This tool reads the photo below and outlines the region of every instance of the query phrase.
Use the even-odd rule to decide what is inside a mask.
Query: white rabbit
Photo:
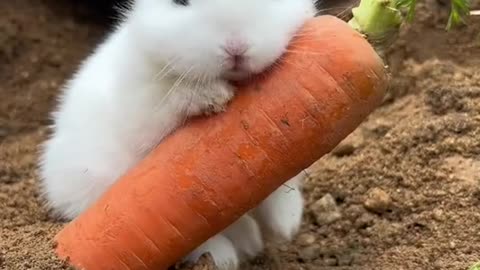
[[[57,109],[53,115],[54,123],[51,136],[43,146],[40,161],[40,174],[43,192],[49,207],[62,218],[73,219],[89,206],[117,179],[140,160],[168,134],[181,125],[189,116],[222,111],[234,94],[234,88],[226,81],[240,79],[262,71],[280,57],[291,39],[304,22],[315,15],[314,0],[136,0],[125,14],[124,19],[111,34],[82,65],[80,69],[65,87]],[[302,176],[298,176],[274,193],[248,215],[243,217],[223,232],[213,237],[185,258],[194,261],[203,253],[210,252],[220,269],[237,269],[242,259],[258,255],[264,246],[258,224],[286,239],[290,239],[300,226],[303,206],[299,185]]]

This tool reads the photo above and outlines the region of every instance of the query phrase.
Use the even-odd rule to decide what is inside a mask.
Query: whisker
[[[300,31],[302,32],[299,32],[293,35],[293,37],[302,37],[307,36],[307,37],[311,36],[311,33],[315,32],[314,29],[304,29],[302,30]]]
[[[166,77],[173,69],[175,67],[175,63],[180,59],[178,58],[172,58],[174,59],[170,59],[165,65],[154,77],[154,81],[159,81]]]
[[[192,90],[193,92],[191,93],[189,101],[187,106],[186,107],[186,111],[184,115],[180,125],[182,126],[185,125],[186,122],[191,114],[191,112],[190,114],[192,104],[194,99],[197,98],[200,87],[201,87],[200,78],[199,76],[196,76],[194,81],[191,82],[194,82]]]
[[[325,8],[317,9],[317,12],[322,12],[334,10],[341,8],[347,8],[345,7],[332,7],[330,8]]]
[[[297,50],[286,50],[285,52],[292,54],[299,54],[316,55],[325,55],[324,53],[318,52],[309,51]]]
[[[310,34],[302,36],[296,36],[292,38],[290,43],[289,44],[290,47],[293,44],[301,43],[301,44],[305,42],[315,42],[319,40],[319,38],[312,33],[313,34]]]
[[[349,15],[347,13],[353,8],[359,4],[360,0],[358,0],[356,1],[347,7],[341,12],[336,15],[336,16],[341,18],[343,19]]]
[[[167,99],[178,87],[188,75],[191,71],[193,68],[193,66],[185,72],[179,76],[172,86],[162,98],[157,106],[157,108],[163,105],[164,103]]]
[[[302,44],[298,44],[294,42],[292,42],[289,47],[286,48],[286,50],[298,50],[305,51],[303,50],[310,48],[307,46],[306,48],[306,46]],[[311,49],[310,51],[312,51]]]

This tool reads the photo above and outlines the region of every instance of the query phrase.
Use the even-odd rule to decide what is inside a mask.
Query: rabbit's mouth
[[[226,80],[235,81],[240,81],[249,78],[253,73],[250,71],[246,69],[242,69],[238,68],[240,69],[234,69],[226,70],[226,71],[222,73],[221,77]]]

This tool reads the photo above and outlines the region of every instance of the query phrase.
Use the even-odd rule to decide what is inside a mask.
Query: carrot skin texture
[[[60,258],[67,258],[72,265],[88,270],[153,270],[166,269],[209,238],[222,230],[259,203],[281,185],[330,151],[356,128],[381,102],[388,83],[388,77],[382,61],[368,42],[344,22],[332,16],[319,16],[310,21],[302,28],[303,33],[291,42],[291,49],[280,61],[280,66],[242,87],[226,112],[207,118],[194,119],[168,137],[145,159],[110,188],[98,202],[59,232],[55,239],[57,243],[56,252]]]

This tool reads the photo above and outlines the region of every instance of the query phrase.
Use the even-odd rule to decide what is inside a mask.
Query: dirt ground
[[[448,10],[443,1],[430,0],[420,7],[416,22],[402,31],[400,38],[387,56],[393,75],[392,86],[383,105],[334,151],[309,169],[310,176],[304,188],[307,197],[305,219],[301,232],[293,243],[272,246],[261,256],[242,268],[250,270],[270,269],[275,270],[341,270],[413,270],[434,269],[465,270],[480,258],[480,16],[471,20],[469,25],[448,33],[444,32]],[[48,116],[61,85],[104,34],[108,21],[100,19],[85,7],[66,0],[17,0],[0,2],[0,269],[11,270],[38,269],[67,269],[53,254],[50,239],[63,225],[49,218],[38,197],[35,168],[38,143],[45,139]],[[474,1],[473,6],[480,9],[480,1]],[[208,269],[199,265],[196,269]]]

